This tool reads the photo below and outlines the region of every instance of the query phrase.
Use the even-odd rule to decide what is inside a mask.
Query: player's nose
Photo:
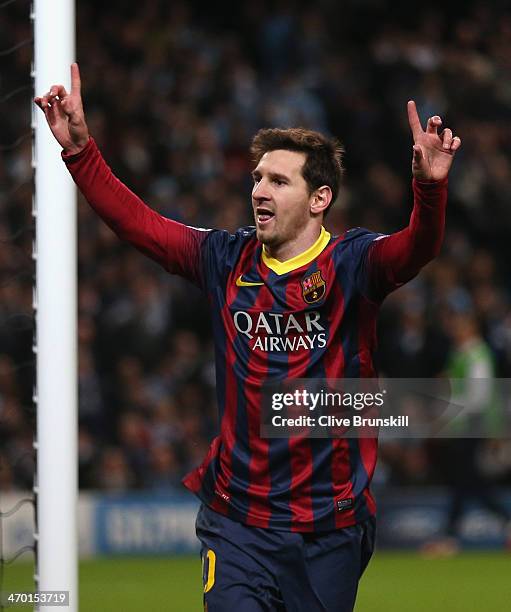
[[[261,180],[253,187],[252,193],[252,197],[256,202],[270,199],[269,190],[265,181]]]

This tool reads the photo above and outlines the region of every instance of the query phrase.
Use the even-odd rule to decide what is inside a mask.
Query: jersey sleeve
[[[78,154],[72,156],[61,154],[72,177],[80,190],[93,209],[117,235],[120,239],[128,242],[160,264],[169,272],[181,275],[200,287],[205,287],[204,251],[212,231],[190,227],[162,216],[148,206],[114,175],[102,157],[92,137],[87,146]],[[221,243],[222,239],[217,236],[213,242]]]
[[[414,205],[408,227],[398,232],[376,239],[368,251],[365,264],[367,277],[368,291],[375,299],[382,299],[390,292],[414,278],[424,266],[438,255],[443,241],[447,198],[447,179],[437,182],[422,182],[414,179],[412,185],[414,197]]]
[[[358,291],[371,301],[380,302],[391,292],[415,277],[421,269],[439,253],[444,235],[445,213],[447,198],[447,180],[439,182],[421,182],[413,180],[414,205],[408,227],[389,235],[375,233],[359,228],[346,232],[345,241],[349,240],[348,248],[352,267],[352,277]]]

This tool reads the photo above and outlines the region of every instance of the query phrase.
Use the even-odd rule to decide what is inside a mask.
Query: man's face
[[[254,184],[252,192],[252,203],[256,227],[257,237],[262,243],[274,247],[293,240],[303,231],[310,219],[310,206],[311,198],[307,184],[301,173],[306,157],[304,153],[285,150],[274,150],[265,153],[252,173]]]

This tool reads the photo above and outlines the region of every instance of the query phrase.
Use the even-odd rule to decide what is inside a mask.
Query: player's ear
[[[314,191],[311,197],[311,203],[310,208],[312,213],[315,214],[323,212],[327,209],[330,204],[332,200],[332,192],[330,187],[326,185],[320,187]]]

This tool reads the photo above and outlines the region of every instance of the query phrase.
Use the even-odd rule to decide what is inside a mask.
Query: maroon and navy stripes
[[[248,240],[225,280],[225,285],[211,290],[217,359],[218,398],[220,403],[221,432],[202,467],[184,482],[215,510],[250,525],[305,532],[335,529],[350,525],[374,513],[374,504],[368,490],[376,459],[376,445],[374,440],[320,439],[295,436],[288,438],[261,438],[259,434],[260,422],[261,392],[265,382],[299,378],[334,378],[367,376],[373,373],[371,354],[374,347],[373,330],[377,307],[358,292],[353,275],[363,273],[363,266],[353,271],[342,252],[349,249],[352,261],[354,245],[343,245],[344,237],[332,239],[316,260],[281,275],[270,269],[261,261],[261,245],[254,239]],[[238,309],[254,314],[275,312],[283,316],[314,310],[321,312],[321,325],[325,328],[326,346],[277,352],[254,350],[250,340],[236,330],[232,318]],[[308,305],[303,301],[302,280],[320,269],[327,284],[327,292],[317,305]],[[264,284],[238,287],[235,280],[240,276],[247,281]],[[340,513],[337,501],[350,499],[354,502]]]

